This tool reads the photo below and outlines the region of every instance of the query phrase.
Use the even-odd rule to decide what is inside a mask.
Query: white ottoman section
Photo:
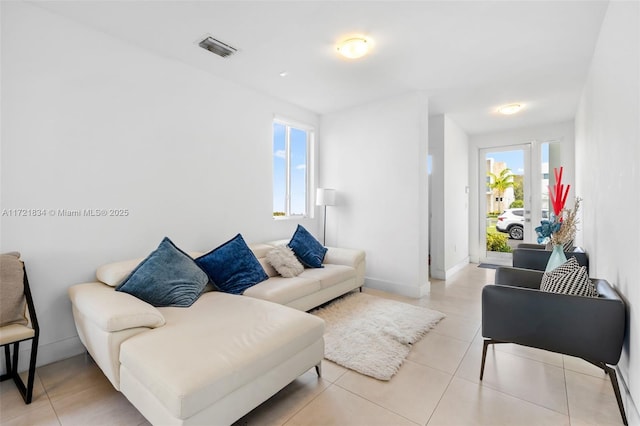
[[[153,424],[160,424],[231,423],[257,405],[265,400],[310,368],[320,363],[324,354],[324,322],[318,318],[271,302],[217,292],[204,293],[190,308],[158,308],[167,322],[164,326],[145,332],[123,342],[120,348],[121,375],[120,390]]]

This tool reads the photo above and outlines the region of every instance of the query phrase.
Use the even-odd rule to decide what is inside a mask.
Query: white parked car
[[[524,235],[524,208],[512,208],[504,211],[497,219],[496,228],[499,232],[508,233],[511,239],[522,240]],[[548,210],[542,210],[542,219],[548,219]]]

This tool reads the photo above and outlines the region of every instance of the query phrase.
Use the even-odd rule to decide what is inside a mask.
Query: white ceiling
[[[333,112],[367,102],[413,91],[423,91],[430,97],[430,113],[447,113],[470,134],[573,119],[608,1],[269,1],[78,1],[33,1],[37,5],[164,56],[183,62],[239,84],[290,102],[321,114]],[[374,49],[368,57],[353,61],[342,59],[336,54],[335,45],[342,37],[354,33],[364,33],[375,41]],[[239,49],[236,55],[223,59],[199,47],[197,43],[208,34]],[[499,105],[513,102],[525,103],[525,110],[513,116],[501,116],[494,111]],[[282,71],[288,71],[286,78],[279,75]]]

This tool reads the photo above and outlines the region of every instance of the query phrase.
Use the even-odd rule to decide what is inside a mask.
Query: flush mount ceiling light
[[[367,54],[370,48],[371,44],[371,40],[361,36],[353,36],[355,37],[350,37],[340,42],[337,47],[337,51],[343,56],[350,59],[354,59],[362,57]]]
[[[514,104],[509,104],[499,107],[498,110],[501,114],[508,115],[514,114],[518,112],[523,108],[523,104],[512,103]]]

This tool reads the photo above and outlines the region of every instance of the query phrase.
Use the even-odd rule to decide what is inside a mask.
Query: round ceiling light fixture
[[[509,115],[514,114],[520,111],[523,107],[523,104],[513,103],[511,104],[504,105],[498,108],[498,112],[505,115]]]
[[[370,48],[371,44],[371,40],[366,38],[362,36],[354,36],[346,39],[340,42],[337,47],[337,51],[343,56],[350,59],[354,59],[362,57],[367,54]]]

